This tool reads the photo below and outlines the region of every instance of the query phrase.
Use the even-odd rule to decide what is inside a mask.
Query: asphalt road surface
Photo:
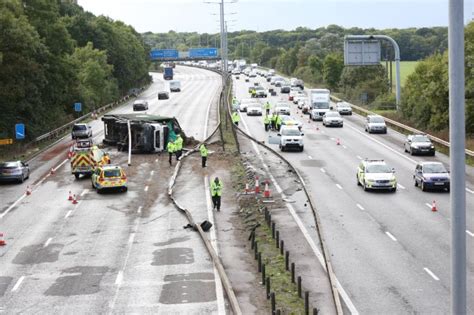
[[[284,152],[283,155],[291,161],[303,175],[320,213],[327,243],[336,275],[354,307],[350,309],[353,313],[372,314],[399,314],[404,313],[445,314],[450,312],[450,229],[449,192],[424,192],[413,186],[413,173],[417,161],[440,161],[449,167],[449,158],[438,152],[435,157],[411,156],[403,151],[404,136],[390,128],[387,135],[370,135],[364,132],[363,119],[360,115],[344,116],[344,128],[324,128],[321,122],[308,122],[308,116],[302,117],[296,106],[291,102],[292,115],[304,124],[304,152]],[[364,158],[383,159],[396,170],[398,185],[397,192],[366,192],[356,184],[356,172],[358,163]],[[466,233],[468,253],[467,267],[468,277],[468,313],[474,313],[474,220],[474,169],[467,166],[467,228]],[[263,117],[250,117],[241,112],[241,127],[259,140],[269,143],[269,136],[275,137],[277,132],[264,132]],[[234,90],[237,98],[249,98],[248,87],[256,81],[268,88],[270,84],[260,77],[250,79],[249,83],[244,82],[245,75],[241,75],[239,80],[234,79]],[[311,212],[297,212],[309,231],[314,223]],[[273,106],[277,100],[288,99],[288,94],[280,94],[277,87],[278,95],[268,98]],[[432,201],[436,201],[438,212],[431,212]],[[278,150],[278,145],[270,145]],[[261,99],[262,105],[266,99]]]
[[[98,194],[92,190],[90,178],[75,180],[66,158],[66,152],[71,143],[69,137],[30,162],[32,177],[23,184],[4,184],[0,186],[0,231],[5,234],[7,245],[0,248],[0,313],[221,313],[225,311],[222,289],[204,245],[195,232],[182,228],[188,222],[169,202],[167,196],[168,181],[173,171],[164,155],[132,155],[132,166],[127,166],[125,153],[118,153],[114,147],[110,149],[112,163],[124,166],[129,182],[129,192],[122,194]],[[153,74],[154,82],[139,98],[148,100],[150,107],[148,113],[176,117],[187,135],[201,140],[216,126],[215,111],[221,80],[217,74],[204,70],[177,66],[174,78],[181,81],[182,93],[172,93],[169,100],[157,100],[157,91],[167,87],[160,74]],[[190,198],[202,200],[203,206],[196,216],[200,218],[207,218],[205,189],[203,184],[190,191]],[[103,137],[103,123],[97,120],[91,123],[95,142],[100,143]],[[111,113],[132,113],[132,107],[130,102],[116,109]],[[79,197],[79,203],[74,205],[67,201],[69,190]],[[34,189],[30,196],[24,195],[27,184]],[[51,168],[56,172],[48,176]],[[179,195],[186,200],[186,194]]]

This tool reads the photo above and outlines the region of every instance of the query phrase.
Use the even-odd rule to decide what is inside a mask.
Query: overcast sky
[[[244,29],[262,31],[277,29],[284,29],[289,30],[301,26],[313,28],[335,24],[347,27],[355,26],[365,28],[372,27],[381,29],[386,28],[398,28],[432,26],[446,26],[448,22],[448,0],[269,0],[240,0],[235,3],[225,3],[226,16],[230,31]],[[79,4],[86,10],[98,15],[105,15],[131,25],[139,32],[167,32],[171,30],[179,32],[186,31],[204,33],[214,33],[219,32],[218,17],[219,9],[219,4],[207,4],[203,1],[209,2],[218,0],[78,0]],[[469,21],[473,18],[474,0],[465,0],[465,20]]]

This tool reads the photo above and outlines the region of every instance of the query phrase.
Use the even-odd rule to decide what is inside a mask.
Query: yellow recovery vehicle
[[[73,173],[77,179],[82,175],[89,176],[93,173],[96,167],[108,164],[110,164],[110,159],[107,153],[100,149],[95,145],[93,145],[91,138],[86,140],[78,140],[72,148],[70,154],[71,158],[70,159],[72,175]]]

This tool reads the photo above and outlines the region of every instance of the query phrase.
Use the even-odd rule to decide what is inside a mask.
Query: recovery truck
[[[143,114],[123,114],[119,115],[104,115],[102,119],[104,123],[104,144],[111,145],[115,145],[119,151],[128,151],[129,143],[129,136],[128,123],[130,123],[132,153],[154,153],[166,151],[167,144],[170,139],[175,139],[179,132],[186,141],[186,139],[176,119],[175,118],[151,115]]]
[[[84,140],[77,140],[71,149],[70,154],[71,173],[75,175],[77,180],[81,175],[88,176],[92,175],[96,167],[101,166],[106,164],[110,164],[110,159],[107,153],[97,147],[93,143],[91,139]]]

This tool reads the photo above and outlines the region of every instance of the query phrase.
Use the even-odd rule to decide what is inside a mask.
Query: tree
[[[339,84],[340,79],[344,66],[344,62],[342,54],[338,53],[333,53],[326,55],[324,60],[322,72],[323,74],[323,78],[325,82],[331,90],[336,89]]]
[[[384,67],[381,64],[376,66],[345,66],[341,74],[340,85],[342,90],[349,99],[356,102],[361,100],[361,96],[364,92],[367,96],[367,102],[369,103],[373,102],[376,98],[387,93],[388,81],[386,76]]]

